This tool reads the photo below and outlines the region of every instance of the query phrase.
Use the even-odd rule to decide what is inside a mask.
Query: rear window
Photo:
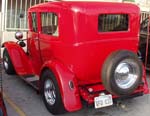
[[[99,14],[98,21],[98,31],[101,32],[108,32],[123,31],[128,31],[129,22],[129,18],[127,14],[101,14],[100,16]]]

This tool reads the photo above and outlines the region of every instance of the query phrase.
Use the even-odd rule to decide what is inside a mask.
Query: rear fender
[[[23,75],[27,75],[34,74],[34,72],[30,61],[27,55],[24,51],[19,45],[14,42],[6,42],[4,43],[3,43],[2,47],[5,47],[7,50],[13,65],[17,74],[23,76]]]
[[[54,73],[55,76],[58,83],[59,88],[61,93],[63,104],[64,102],[64,106],[67,111],[69,111],[69,112],[78,110],[82,108],[79,92],[78,87],[77,81],[74,74],[65,66],[60,63],[56,61],[50,61],[46,62],[43,66],[41,73],[41,75],[45,68],[47,69],[47,68]],[[69,82],[73,81],[71,82],[73,82],[74,87],[72,90],[69,86]]]

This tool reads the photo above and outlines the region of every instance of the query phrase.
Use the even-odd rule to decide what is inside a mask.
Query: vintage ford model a
[[[20,32],[16,33],[16,37],[19,41],[17,43],[10,41],[3,44],[4,49],[3,58],[3,62],[6,73],[11,74],[15,73],[41,92],[45,105],[50,112],[54,114],[60,114],[66,111],[72,112],[82,108],[81,98],[89,104],[95,104],[95,108],[105,107],[113,104],[113,99],[118,98],[123,98],[142,95],[148,93],[148,89],[145,72],[142,63],[137,54],[138,50],[139,34],[140,11],[138,7],[132,4],[96,2],[68,2],[63,1],[61,2],[49,2],[31,7],[28,11],[29,30],[27,34],[27,51],[25,52],[22,47],[26,46],[25,45]]]

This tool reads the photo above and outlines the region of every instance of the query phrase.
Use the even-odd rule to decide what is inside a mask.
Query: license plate
[[[110,94],[108,95],[102,95],[94,98],[94,100],[95,108],[99,108],[106,107],[112,105],[113,105],[112,95]]]

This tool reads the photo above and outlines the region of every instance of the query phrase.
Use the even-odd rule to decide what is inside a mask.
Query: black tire
[[[143,72],[142,65],[141,61],[139,60],[137,55],[132,52],[128,51],[124,51],[126,50],[122,51],[118,51],[113,53],[108,57],[104,63],[102,71],[102,82],[104,85],[107,91],[111,93],[112,94],[120,96],[125,96],[130,94],[137,88],[139,84],[142,80],[142,76]],[[123,88],[118,85],[120,84],[117,84],[117,82],[116,78],[118,78],[119,77],[120,79],[120,75],[118,76],[116,77],[116,75],[118,72],[116,73],[117,67],[120,63],[129,61],[129,63],[132,63],[128,65],[130,66],[134,65],[132,66],[135,67],[131,69],[135,70],[133,69],[135,68],[137,76],[137,79],[136,77],[134,83],[130,84],[132,85],[128,87],[130,88]],[[126,73],[121,73],[123,72],[119,73],[122,74],[123,74],[123,76],[121,74],[122,78],[121,76],[122,79],[124,75]],[[129,74],[128,76],[130,76]]]
[[[44,71],[41,78],[42,78],[42,85],[41,83],[42,87],[41,89],[42,95],[42,97],[45,105],[49,112],[55,115],[62,114],[66,112],[61,96],[57,81],[53,73],[47,69],[47,70]],[[51,84],[52,82],[54,87],[53,87],[49,90],[52,92],[54,88],[55,99],[55,102],[52,104],[47,102],[49,101],[45,100],[47,99],[45,93],[45,83],[49,81],[51,81]],[[54,99],[54,96],[53,97]]]
[[[7,49],[5,48],[3,52],[3,63],[4,69],[7,74],[16,74],[15,70],[9,55]],[[6,67],[6,65],[7,65],[7,66]]]

